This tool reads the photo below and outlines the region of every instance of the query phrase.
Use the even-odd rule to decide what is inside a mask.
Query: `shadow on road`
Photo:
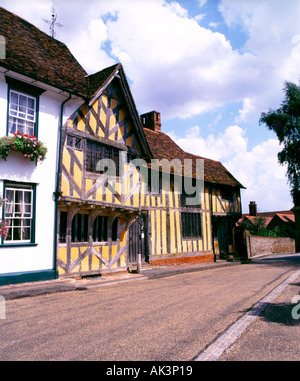
[[[255,257],[251,258],[251,264],[267,265],[274,266],[300,266],[300,255],[298,254],[283,255],[277,254],[279,255],[272,255],[264,257],[260,257],[256,258]]]
[[[272,322],[288,326],[295,326],[300,325],[300,318],[297,319],[293,318],[293,309],[294,311],[294,315],[299,315],[300,309],[298,308],[296,304],[288,304],[282,303],[274,304],[272,302],[260,316],[263,320],[268,322]]]
[[[299,287],[295,294],[299,294],[299,299],[293,303],[294,302],[288,303],[270,303],[264,311],[259,315],[264,321],[276,323],[287,326],[296,326],[300,325],[300,282],[297,281],[289,285]],[[294,268],[297,270],[300,268],[300,254],[275,254],[268,256],[257,258],[252,258],[250,263],[256,265],[279,266]]]

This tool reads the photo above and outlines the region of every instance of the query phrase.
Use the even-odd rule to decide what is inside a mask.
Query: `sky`
[[[167,134],[185,151],[219,161],[246,187],[241,192],[243,213],[248,213],[250,201],[256,201],[258,212],[288,210],[293,207],[285,167],[278,164],[277,154],[281,149],[276,135],[265,126],[259,124],[261,113],[280,107],[284,97],[283,90],[284,82],[289,81],[300,84],[300,0],[72,0],[0,0],[0,5],[30,22],[50,35],[49,26],[44,20],[51,20],[53,6],[60,26],[55,27],[55,38],[65,43],[89,75],[120,61],[123,65],[139,114],[154,110],[161,113],[162,131]]]

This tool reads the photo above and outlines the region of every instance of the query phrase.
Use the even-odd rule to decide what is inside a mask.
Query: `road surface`
[[[64,360],[68,361],[87,360],[112,361],[194,361],[236,322],[251,310],[253,306],[299,269],[299,254],[282,259],[278,256],[248,264],[192,273],[183,274],[161,279],[139,281],[86,290],[46,295],[6,301],[6,319],[0,320],[0,360]],[[292,319],[292,296],[299,295],[300,285],[300,277],[296,278],[262,313],[218,359],[226,361],[245,360],[298,360],[300,339],[299,320]]]

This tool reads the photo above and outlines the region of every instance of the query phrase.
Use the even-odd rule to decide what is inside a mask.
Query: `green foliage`
[[[248,231],[252,235],[268,237],[288,237],[295,238],[295,229],[292,224],[287,223],[287,224],[276,226],[273,230],[266,228],[266,217],[259,216],[252,219],[252,221],[248,220],[244,220],[238,225]]]
[[[250,234],[255,235],[261,235],[264,230],[266,230],[265,228],[266,222],[266,218],[259,216],[260,217],[255,217],[251,220],[253,221],[247,220],[245,220],[238,225],[249,231]]]
[[[285,96],[280,108],[276,110],[271,110],[267,113],[262,113],[259,122],[260,124],[265,123],[269,129],[274,131],[277,135],[279,141],[283,146],[283,150],[278,153],[278,159],[280,164],[287,164],[287,175],[291,188],[291,193],[295,205],[300,205],[300,86],[290,82],[285,82],[283,91]]]
[[[35,136],[23,135],[18,132],[12,137],[5,136],[0,139],[0,156],[5,160],[7,159],[9,152],[13,151],[20,152],[23,156],[31,161],[42,161],[46,158],[47,149],[42,142],[38,141]]]
[[[288,237],[295,238],[295,229],[294,225],[287,223],[289,224],[282,225],[278,225],[280,226],[275,227],[274,231],[276,235],[276,236],[281,237]]]
[[[4,160],[6,160],[10,151],[11,151],[11,147],[10,142],[11,144],[11,138],[7,136],[3,136],[5,137],[0,138],[0,157]]]

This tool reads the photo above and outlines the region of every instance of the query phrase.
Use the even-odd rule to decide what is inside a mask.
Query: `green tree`
[[[287,175],[291,190],[291,194],[294,203],[294,207],[296,230],[296,252],[300,251],[300,87],[293,83],[286,81],[283,88],[284,96],[281,107],[276,110],[270,110],[266,113],[262,113],[259,122],[260,124],[265,123],[269,129],[274,131],[283,147],[282,151],[277,154],[280,165],[287,164]]]
[[[249,231],[250,234],[253,235],[269,237],[272,236],[272,237],[276,236],[276,232],[270,230],[270,229],[266,228],[267,222],[266,218],[262,216],[256,216],[258,217],[253,217],[250,222],[250,220],[245,220],[239,223],[239,226]]]

